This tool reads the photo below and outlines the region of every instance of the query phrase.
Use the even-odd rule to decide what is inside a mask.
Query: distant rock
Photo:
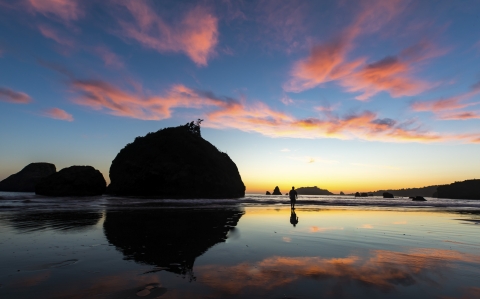
[[[360,193],[358,192],[356,192],[355,195],[355,197],[361,197]]]
[[[42,179],[56,172],[56,169],[55,165],[50,163],[39,162],[37,163],[31,163],[25,167],[17,173],[11,175],[2,181],[0,183],[0,191],[15,192],[35,192],[35,185]]]
[[[271,194],[274,195],[282,195],[282,193],[281,193],[279,188],[277,185],[274,189],[273,193]]]
[[[480,179],[471,179],[473,180],[468,180],[461,182],[456,182],[449,185],[442,185],[437,188],[437,192],[438,198],[464,199],[480,199]]]
[[[341,191],[339,195],[345,195],[343,191]]]
[[[266,195],[270,195],[272,194],[268,191],[266,191]]]
[[[312,187],[300,187],[296,189],[298,195],[332,195],[334,194],[325,189],[321,189],[316,186]]]
[[[72,167],[65,168],[43,179],[36,185],[35,192],[36,194],[50,196],[91,196],[100,195],[104,193],[106,189],[106,182],[102,174],[94,168],[90,166],[70,166]]]
[[[411,201],[426,201],[426,199],[424,197],[420,196],[416,196],[414,197],[408,197],[413,200]]]
[[[383,194],[383,198],[394,198],[394,195],[388,192],[384,192]]]
[[[166,128],[153,133],[149,133],[143,137],[137,137],[133,143],[127,144],[117,155],[110,166],[110,175],[111,183],[106,190],[108,194],[127,196],[148,196],[166,198],[232,198],[245,197],[245,187],[235,164],[226,153],[221,152],[213,145],[200,136],[200,119],[196,124],[192,122],[183,126]]]
[[[368,197],[369,196],[368,193],[362,193],[361,192],[360,197]]]

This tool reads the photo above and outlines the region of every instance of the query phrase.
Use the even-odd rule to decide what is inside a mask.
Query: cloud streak
[[[64,110],[57,108],[52,108],[47,110],[42,113],[43,116],[48,117],[54,119],[72,122],[74,119],[72,115],[68,113]]]
[[[213,92],[192,89],[182,85],[174,85],[160,95],[150,96],[140,89],[134,92],[121,89],[106,82],[98,80],[82,80],[74,79],[71,83],[72,90],[78,94],[73,102],[114,115],[145,120],[159,120],[171,118],[176,108],[202,109],[202,116],[206,121],[203,126],[219,129],[233,128],[248,132],[254,132],[271,137],[358,139],[393,142],[446,142],[451,141],[478,142],[479,135],[472,134],[458,135],[441,134],[424,130],[421,125],[411,121],[401,122],[388,118],[381,118],[377,113],[367,110],[341,116],[336,116],[328,112],[324,117],[314,118],[299,118],[284,112],[274,110],[262,102],[247,103],[245,99],[239,100],[233,98],[216,96]]]
[[[370,6],[365,6],[356,17],[352,24],[328,42],[317,45],[312,48],[309,56],[295,63],[291,72],[291,77],[283,86],[286,91],[299,92],[336,80],[346,91],[354,93],[362,93],[354,98],[363,102],[382,91],[388,92],[392,97],[398,97],[416,95],[430,88],[432,84],[418,79],[411,76],[415,71],[414,65],[423,60],[442,54],[443,52],[424,41],[404,50],[396,56],[388,56],[369,64],[366,57],[357,58],[352,60],[348,58],[348,54],[354,49],[354,40],[363,34],[375,32],[388,22],[395,18],[402,10],[404,5],[401,1],[373,1]]]
[[[416,112],[432,112],[438,119],[445,120],[462,120],[479,119],[480,115],[478,111],[458,111],[471,106],[480,105],[480,101],[474,102],[471,101],[472,98],[480,93],[480,81],[472,86],[470,91],[450,97],[434,100],[413,102],[410,106],[411,109]]]
[[[179,21],[171,24],[168,23],[155,12],[154,8],[141,1],[122,1],[120,0],[115,2],[125,9],[129,17],[115,16],[121,29],[117,34],[136,41],[145,47],[156,50],[161,53],[170,52],[182,52],[186,55],[199,66],[206,66],[209,60],[215,53],[215,48],[218,42],[218,19],[210,10],[205,7],[199,5],[187,11]]]
[[[398,286],[407,286],[414,285],[419,281],[437,282],[441,280],[445,272],[449,271],[452,263],[465,262],[474,265],[480,263],[479,255],[465,254],[458,251],[435,249],[420,248],[406,252],[399,252],[383,250],[375,250],[364,256],[352,255],[341,258],[299,257],[286,257],[278,256],[270,257],[255,263],[243,263],[226,267],[213,265],[198,266],[196,271],[199,275],[199,279],[215,289],[230,294],[239,294],[246,289],[265,289],[269,290],[288,285],[300,280],[309,280],[324,281],[329,280],[340,281],[344,284],[355,284],[360,287],[378,290],[384,292],[394,291]],[[225,281],[224,277],[227,272],[232,280]]]
[[[0,87],[0,101],[1,101],[18,104],[27,104],[33,101],[31,98],[28,94],[10,89],[5,87]]]
[[[83,17],[85,14],[79,5],[79,2],[76,0],[26,0],[25,4],[27,8],[35,13],[39,13],[48,16],[52,16],[61,19],[65,21],[70,21],[77,20]]]

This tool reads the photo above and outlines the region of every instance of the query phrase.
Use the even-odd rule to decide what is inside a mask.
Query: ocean
[[[427,202],[414,202],[407,198],[384,199],[379,197],[357,198],[350,196],[300,196],[295,210],[291,211],[287,196],[249,194],[239,199],[208,199],[182,200],[127,198],[105,196],[82,198],[49,198],[27,193],[0,192],[0,298],[406,298],[480,298],[480,201],[427,198]]]

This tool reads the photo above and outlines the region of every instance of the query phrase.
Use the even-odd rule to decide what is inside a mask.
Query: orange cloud
[[[26,0],[27,7],[35,12],[48,16],[52,15],[65,21],[77,20],[84,16],[83,10],[81,9],[77,0]]]
[[[52,108],[43,112],[43,115],[50,118],[61,120],[70,121],[70,122],[74,120],[73,116],[65,111],[61,109],[57,108]]]
[[[309,230],[311,233],[324,232],[332,230],[342,230],[345,228],[341,227],[323,227],[311,226],[309,229]]]
[[[105,82],[97,80],[73,80],[72,85],[74,90],[80,92],[81,95],[74,100],[74,102],[81,105],[88,106],[96,110],[104,110],[113,115],[140,119],[145,120],[158,120],[170,118],[174,108],[202,108],[208,106],[227,107],[229,104],[229,99],[223,100],[205,92],[204,93],[193,90],[181,85],[175,85],[168,90],[164,96],[148,96],[142,91],[135,93],[122,90]]]
[[[0,101],[2,101],[19,104],[26,104],[31,102],[32,100],[30,96],[25,93],[16,91],[13,90],[5,87],[0,87]]]
[[[206,66],[208,59],[214,55],[216,46],[218,42],[218,20],[206,7],[198,6],[189,10],[178,23],[173,24],[169,24],[156,14],[153,8],[142,1],[117,1],[118,4],[126,8],[133,20],[127,21],[119,17],[118,21],[122,30],[119,34],[131,39],[135,40],[144,46],[162,52],[183,52],[199,66]]]
[[[113,115],[148,120],[158,120],[170,118],[176,108],[202,109],[202,118],[206,119],[204,126],[218,129],[233,128],[248,132],[254,132],[273,137],[314,138],[331,138],[348,139],[357,138],[367,140],[402,142],[435,142],[459,140],[469,142],[475,142],[480,136],[474,134],[458,135],[439,134],[422,130],[420,125],[414,126],[416,122],[405,122],[401,123],[389,118],[379,118],[375,112],[365,111],[340,117],[328,114],[322,118],[311,118],[299,119],[287,113],[274,110],[265,104],[260,102],[253,103],[226,97],[219,97],[211,92],[191,89],[182,85],[175,85],[168,89],[163,95],[151,96],[146,94],[139,86],[135,92],[123,90],[103,81],[95,80],[73,80],[71,84],[73,90],[79,93],[73,102],[98,110],[104,111]]]
[[[375,250],[365,257],[353,255],[343,258],[297,257],[270,257],[256,263],[244,263],[233,266],[223,266],[211,265],[196,267],[198,279],[216,290],[231,294],[241,293],[243,289],[249,289],[253,288],[271,290],[294,282],[301,279],[322,280],[342,280],[342,283],[356,283],[360,286],[377,289],[384,292],[393,291],[398,286],[414,285],[419,281],[426,281],[431,282],[442,277],[452,263],[457,262],[466,262],[472,264],[480,264],[480,256],[462,253],[457,251],[436,249],[418,249],[407,252],[399,252],[383,250]],[[230,277],[229,281],[224,279],[227,272]]]
[[[430,87],[428,83],[409,77],[413,67],[410,62],[402,61],[396,57],[391,56],[363,67],[357,71],[353,71],[351,75],[347,76],[341,80],[341,85],[346,87],[348,92],[364,92],[355,99],[365,101],[379,92],[384,91],[389,92],[392,97],[398,97],[414,95],[419,93]]]
[[[352,60],[347,59],[348,54],[354,47],[353,41],[363,34],[375,32],[398,15],[405,4],[400,1],[374,1],[364,7],[356,17],[353,23],[331,41],[313,47],[309,56],[295,64],[291,72],[291,79],[284,84],[285,91],[300,92],[331,81],[338,81],[341,86],[345,87],[348,92],[362,92],[356,99],[363,101],[382,91],[388,92],[393,97],[398,97],[418,94],[432,85],[412,77],[414,70],[414,65],[420,61],[442,54],[444,52],[434,49],[429,43],[423,42],[406,49],[398,56],[388,56],[374,63],[366,64],[367,58],[359,58]]]

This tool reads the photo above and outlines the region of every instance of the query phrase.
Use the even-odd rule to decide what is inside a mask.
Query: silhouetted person
[[[290,222],[295,228],[296,224],[298,224],[298,220],[299,218],[297,217],[295,212],[293,208],[291,211]]]
[[[295,187],[292,186],[292,188],[289,192],[289,194],[291,206],[292,209],[295,209],[295,204],[298,196],[296,190],[295,192]]]

